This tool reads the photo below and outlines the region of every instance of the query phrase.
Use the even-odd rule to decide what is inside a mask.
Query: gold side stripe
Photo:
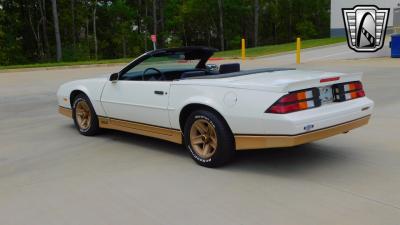
[[[172,129],[143,124],[127,121],[109,118],[103,117],[98,117],[99,123],[99,127],[101,128],[118,130],[131,133],[143,135],[161,139],[180,144],[184,141],[182,139],[182,135],[181,131]],[[58,111],[61,114],[67,117],[72,118],[72,110],[61,106],[59,106]]]
[[[102,128],[118,130],[131,133],[143,135],[161,139],[180,144],[182,144],[182,135],[181,131],[177,130],[160,127],[144,124],[127,121],[110,118],[103,117],[99,117],[99,127]]]
[[[59,106],[58,111],[59,113],[67,117],[72,118],[72,111],[71,109]]]
[[[367,116],[362,118],[342,124],[335,126],[294,136],[265,136],[243,135],[235,135],[236,150],[262,149],[268,148],[289,147],[295,146],[326,138],[349,131],[367,124],[369,122],[370,116]]]
[[[369,122],[370,116],[367,116],[362,118],[335,126],[294,136],[276,135],[272,136],[240,135],[235,135],[236,150],[259,149],[297,146],[303,144],[333,136],[342,133],[347,132],[351,130],[365,125]],[[122,131],[156,138],[180,144],[183,144],[182,131],[150,125],[116,119],[98,116],[100,128],[119,130]],[[58,110],[60,114],[72,118],[72,110],[60,106]]]

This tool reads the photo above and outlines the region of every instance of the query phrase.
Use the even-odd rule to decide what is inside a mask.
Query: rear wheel
[[[188,118],[185,124],[184,131],[184,140],[186,148],[188,149],[193,159],[200,165],[207,167],[217,167],[226,163],[231,160],[235,152],[234,139],[232,134],[228,126],[221,116],[209,111],[203,110],[199,110],[192,113]]]
[[[98,133],[100,129],[97,116],[89,99],[86,95],[82,94],[80,94],[74,99],[72,108],[74,122],[76,127],[81,134],[88,136],[92,136]]]

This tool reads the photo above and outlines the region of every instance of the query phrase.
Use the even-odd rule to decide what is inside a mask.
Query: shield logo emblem
[[[379,8],[374,5],[358,5],[353,8],[343,8],[342,10],[347,38],[348,46],[352,49],[357,52],[375,52],[379,50],[383,47],[385,38],[387,25],[388,17],[390,10],[389,8]]]

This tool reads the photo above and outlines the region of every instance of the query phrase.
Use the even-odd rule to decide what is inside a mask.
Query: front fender
[[[80,91],[87,95],[92,104],[95,111],[97,115],[105,115],[104,109],[102,108],[100,100],[102,91],[104,87],[105,81],[104,79],[89,79],[85,80],[79,80],[66,83],[60,86],[57,92],[58,105],[67,108],[72,108],[71,95],[73,91]]]

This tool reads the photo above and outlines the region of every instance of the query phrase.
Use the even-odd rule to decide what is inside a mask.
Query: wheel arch
[[[89,96],[82,90],[80,89],[76,89],[72,91],[71,92],[69,97],[71,108],[73,107],[73,103],[75,99],[79,94],[83,94],[87,96],[90,100]]]
[[[179,123],[181,131],[182,131],[183,133],[186,120],[187,120],[191,113],[197,110],[207,110],[214,113],[222,119],[222,122],[226,124],[232,134],[234,134],[233,133],[227,121],[221,113],[216,109],[215,108],[205,104],[201,103],[191,103],[186,105],[181,109],[181,110],[179,114]]]

